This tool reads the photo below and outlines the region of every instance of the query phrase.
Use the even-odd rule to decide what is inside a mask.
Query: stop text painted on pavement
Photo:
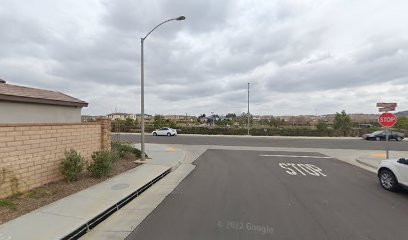
[[[325,177],[328,176],[322,172],[324,171],[320,168],[316,166],[311,164],[291,163],[279,163],[279,166],[287,171],[285,171],[285,172],[290,175],[296,175],[301,174],[305,176],[309,175],[314,176],[321,176]]]

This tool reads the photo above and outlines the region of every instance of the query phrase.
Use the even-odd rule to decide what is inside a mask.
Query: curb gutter
[[[357,162],[366,166],[374,170],[378,169],[377,168],[377,166],[367,163],[363,161],[358,158],[356,158],[356,160]]]
[[[78,239],[90,230],[97,226],[100,223],[114,213],[123,207],[131,201],[139,196],[153,185],[164,177],[171,172],[170,168],[158,176],[141,187],[126,197],[120,200],[115,204],[107,209],[84,224],[80,227],[68,234],[61,238],[63,240],[71,240]]]

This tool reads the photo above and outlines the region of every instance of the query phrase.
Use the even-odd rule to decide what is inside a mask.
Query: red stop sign
[[[395,116],[391,113],[384,113],[380,115],[378,119],[379,124],[384,127],[391,127],[395,125],[397,121],[397,117]]]

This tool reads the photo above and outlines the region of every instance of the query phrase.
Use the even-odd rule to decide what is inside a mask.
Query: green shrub
[[[112,142],[112,151],[116,153],[119,158],[123,158],[128,154],[130,154],[137,158],[140,158],[141,156],[141,151],[138,149],[130,145],[130,144],[118,142],[114,142],[113,144]]]
[[[113,156],[111,151],[103,150],[101,151],[97,151],[92,154],[92,156],[93,162],[88,166],[88,170],[92,177],[99,178],[106,176],[108,176],[112,169]]]
[[[61,173],[67,181],[75,181],[77,180],[79,175],[82,171],[85,162],[84,161],[83,157],[73,149],[70,149],[70,151],[65,151],[65,159],[63,159],[60,165],[60,171]]]
[[[10,200],[6,199],[2,199],[1,201],[0,199],[0,208],[5,208],[13,210],[17,210],[17,205],[13,202]]]

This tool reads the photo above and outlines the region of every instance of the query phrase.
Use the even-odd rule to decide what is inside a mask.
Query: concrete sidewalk
[[[166,151],[176,151],[181,148],[184,152],[185,156],[182,161],[178,162],[179,167],[170,173],[161,181],[155,184],[140,196],[133,200],[124,207],[113,214],[107,219],[79,239],[84,240],[123,240],[165,199],[190,172],[194,170],[195,165],[191,164],[207,149],[200,146],[173,146],[162,149],[161,153],[166,155]],[[157,157],[154,163],[159,164],[165,164]]]
[[[382,159],[383,160],[386,159],[386,155],[384,151],[382,153],[366,154],[358,157],[357,156],[356,161],[369,167],[375,169],[377,169],[377,167],[380,163]],[[395,158],[408,157],[408,153],[406,152],[389,151],[389,156],[390,154],[389,158]]]
[[[150,158],[146,163],[136,168],[67,197],[17,218],[4,224],[0,225],[0,239],[24,240],[66,239],[75,238],[93,227],[109,215],[122,207],[129,201],[158,181],[172,170],[178,166],[185,156],[185,152],[179,149],[156,144],[146,144],[146,151]]]

